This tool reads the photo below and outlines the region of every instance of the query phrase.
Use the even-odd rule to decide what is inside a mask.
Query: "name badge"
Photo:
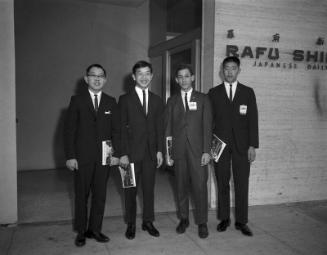
[[[242,115],[246,115],[247,111],[247,105],[240,105],[240,114]]]
[[[188,103],[189,107],[189,110],[193,111],[197,110],[197,102],[190,102]]]

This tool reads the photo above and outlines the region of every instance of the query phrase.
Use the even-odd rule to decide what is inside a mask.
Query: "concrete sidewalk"
[[[124,236],[126,226],[123,222],[122,217],[109,217],[104,219],[103,232],[111,238],[110,243],[104,244],[88,239],[86,245],[81,248],[75,247],[74,242],[75,235],[72,231],[71,222],[65,221],[53,223],[24,224],[14,227],[0,227],[0,255],[24,255],[81,254],[148,255],[165,254],[178,255],[183,254],[192,255],[219,254],[223,255],[227,254],[234,255],[274,254],[283,255],[299,254],[304,255],[327,254],[327,201],[319,201],[290,204],[259,206],[252,206],[249,210],[250,220],[249,225],[255,234],[252,238],[244,236],[231,225],[226,232],[220,233],[216,231],[217,221],[215,211],[209,211],[209,237],[205,239],[200,239],[197,234],[197,228],[192,221],[185,234],[177,235],[175,229],[178,222],[175,213],[169,213],[157,214],[155,224],[161,234],[159,238],[150,237],[147,232],[141,231],[141,219],[138,217],[136,237],[134,240],[127,240]]]

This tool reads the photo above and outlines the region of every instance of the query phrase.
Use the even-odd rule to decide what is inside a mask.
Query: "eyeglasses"
[[[94,79],[98,78],[101,79],[105,79],[106,78],[105,75],[98,75],[92,74],[88,74],[87,76]]]
[[[191,75],[187,75],[183,76],[182,75],[178,75],[177,78],[178,79],[188,79],[192,77]]]

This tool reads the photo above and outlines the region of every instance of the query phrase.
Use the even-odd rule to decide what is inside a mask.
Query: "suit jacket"
[[[182,100],[181,93],[177,93],[169,98],[167,104],[165,112],[165,137],[172,136],[172,155],[173,159],[178,159],[184,156],[186,140],[187,139],[195,156],[197,157],[201,157],[203,153],[209,153],[210,151],[212,136],[212,115],[210,101],[207,95],[193,90],[191,96],[190,102],[196,102],[196,110],[190,110],[186,113]]]
[[[141,102],[134,88],[128,93],[119,97],[119,103],[121,126],[121,155],[128,155],[131,162],[141,161],[144,157],[147,146],[150,152],[150,157],[154,160],[156,160],[156,152],[163,152],[163,119],[162,115],[164,106],[160,97],[149,91],[148,98],[148,112],[145,116]]]
[[[209,94],[208,94],[212,104],[214,123],[214,133],[221,139],[228,144],[231,144],[233,137],[238,151],[243,154],[248,152],[247,151],[250,145],[258,149],[259,144],[258,131],[258,115],[256,99],[253,89],[242,84],[238,83],[232,103],[231,104],[226,92],[224,84],[221,84],[214,88],[210,89]]]
[[[118,157],[119,155],[120,138],[119,115],[118,106],[114,98],[102,92],[99,108],[97,113],[95,112],[91,97],[88,90],[78,95],[72,96],[66,117],[64,131],[64,142],[66,158],[71,159],[76,158],[79,164],[94,162],[101,162],[102,158],[102,141],[107,140],[112,140],[114,151],[114,156]]]

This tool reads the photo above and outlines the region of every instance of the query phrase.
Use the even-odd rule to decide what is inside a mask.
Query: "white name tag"
[[[247,105],[240,105],[240,114],[242,115],[246,115],[247,111]]]
[[[189,110],[193,111],[197,110],[197,102],[190,102],[188,103],[189,107]]]

